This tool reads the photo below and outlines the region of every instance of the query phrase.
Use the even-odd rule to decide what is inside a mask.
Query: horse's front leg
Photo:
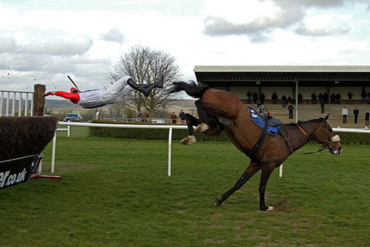
[[[196,129],[195,132],[201,132],[207,135],[211,135],[218,136],[223,129],[223,125],[221,124],[216,116],[204,110],[204,104],[200,99],[195,102],[200,120],[200,123]]]
[[[275,167],[275,164],[264,164],[262,168],[262,172],[261,174],[259,190],[260,198],[260,210],[265,211],[269,211],[275,209],[271,206],[266,206],[265,199],[265,192],[268,180]]]
[[[188,136],[181,140],[181,144],[186,145],[188,145],[196,142],[196,137],[195,139],[194,133],[193,126],[198,126],[200,122],[200,120],[191,115],[187,113],[185,116],[188,129],[189,136]]]
[[[222,203],[236,191],[242,187],[255,173],[261,169],[261,167],[256,163],[258,162],[252,162],[252,160],[250,164],[242,175],[232,188],[223,194],[222,195],[220,199],[216,199],[215,204],[215,206],[221,206]]]

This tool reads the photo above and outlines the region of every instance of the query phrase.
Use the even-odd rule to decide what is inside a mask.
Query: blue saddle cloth
[[[252,120],[259,128],[264,129],[265,124],[268,117],[267,115],[262,115],[253,110],[251,107],[248,107],[248,108],[250,112],[250,116]],[[268,122],[267,133],[272,136],[276,136],[282,124],[283,123],[279,120],[274,118],[272,118],[268,120]]]

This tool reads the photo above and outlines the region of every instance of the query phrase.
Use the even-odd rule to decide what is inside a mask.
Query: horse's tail
[[[194,81],[190,81],[190,83],[188,83],[180,81],[181,82],[173,82],[173,87],[170,91],[170,93],[181,92],[179,91],[184,91],[190,96],[196,98],[200,98],[203,96],[204,92],[210,88],[207,84],[198,82],[198,84],[197,85]]]

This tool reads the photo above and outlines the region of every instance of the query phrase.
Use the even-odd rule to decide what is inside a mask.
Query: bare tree
[[[152,113],[162,109],[167,105],[169,99],[169,95],[165,93],[166,83],[167,82],[179,79],[182,76],[178,67],[175,63],[175,59],[168,54],[161,51],[153,50],[147,47],[139,45],[133,47],[125,54],[121,56],[119,63],[114,66],[114,72],[110,73],[109,81],[112,83],[125,75],[129,75],[138,83],[152,83],[159,80],[163,74],[164,78],[164,88],[162,89],[154,88],[151,92],[148,98],[147,98],[140,93],[136,91],[130,96],[124,99],[127,104],[134,108],[139,112],[144,107],[148,112]]]

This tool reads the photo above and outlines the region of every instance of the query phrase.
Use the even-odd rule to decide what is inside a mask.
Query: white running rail
[[[58,122],[59,125],[64,126],[69,126],[92,127],[97,127],[120,128],[128,128],[151,129],[169,129],[168,146],[168,176],[171,176],[171,160],[172,138],[172,129],[187,129],[187,126],[183,125],[146,125],[124,124],[111,124],[89,123],[63,122]],[[370,134],[370,130],[364,129],[337,128],[333,128],[334,133],[335,132],[363,133]],[[55,160],[56,138],[56,133],[53,139],[52,154],[51,168],[51,172],[54,173],[55,165]],[[279,169],[279,177],[282,177],[283,163]]]

